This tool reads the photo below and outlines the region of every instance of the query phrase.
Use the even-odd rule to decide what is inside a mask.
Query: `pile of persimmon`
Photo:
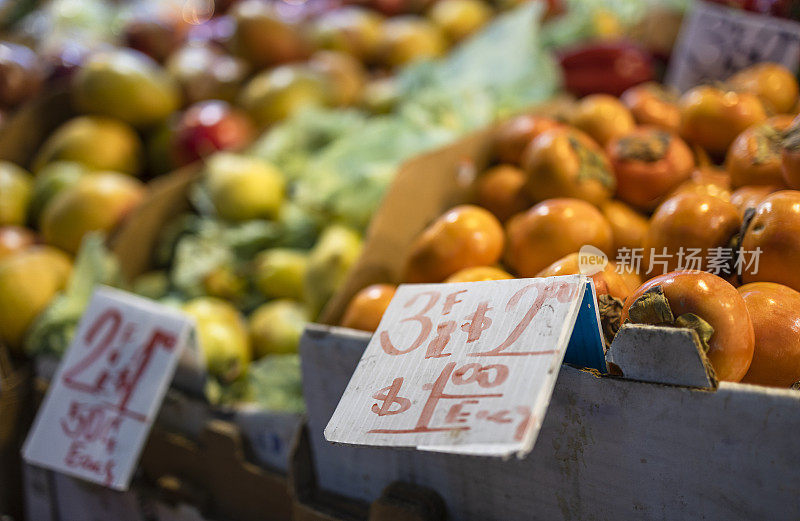
[[[475,179],[472,202],[449,209],[421,232],[407,253],[401,282],[425,283],[482,281],[518,277],[538,277],[579,273],[578,251],[590,245],[612,259],[603,270],[592,275],[602,310],[610,313],[612,301],[621,321],[694,328],[718,379],[787,387],[800,380],[800,124],[797,80],[782,66],[764,63],[741,71],[722,84],[699,86],[680,96],[653,82],[631,88],[618,99],[607,95],[591,95],[577,101],[558,118],[534,114],[521,115],[502,124],[495,132],[494,161]],[[392,283],[367,287],[350,302],[342,325],[371,331],[375,329],[396,287]],[[623,269],[616,269],[613,260],[629,262]]]

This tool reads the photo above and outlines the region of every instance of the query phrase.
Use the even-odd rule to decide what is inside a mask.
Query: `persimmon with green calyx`
[[[691,150],[687,144],[676,135],[661,129],[644,127],[610,141],[606,148],[607,153],[616,177],[618,198],[638,208],[645,210],[652,210],[678,185],[689,178],[695,166]]]
[[[597,206],[608,200],[614,192],[616,184],[610,163],[603,150],[587,135],[581,131],[566,127],[552,129],[539,134],[523,153],[522,166],[528,177],[526,188],[529,197],[535,202],[562,197],[581,199]]]
[[[709,273],[698,271],[675,271],[655,277],[638,288],[626,301],[621,317],[623,322],[681,327],[687,327],[697,331],[718,380],[738,382],[746,375],[753,358],[755,340],[753,325],[744,300],[734,287],[722,278]]]
[[[746,305],[753,324],[755,335],[755,349],[752,364],[741,382],[778,387],[789,387],[800,380],[800,293],[784,285],[768,282],[759,282],[742,285],[738,290]]]
[[[738,136],[729,149],[726,157],[725,168],[731,177],[731,184],[733,188],[751,185],[783,185],[782,170],[782,145],[785,131],[791,126],[792,121],[790,116],[776,116],[759,125],[755,125],[747,129]]]

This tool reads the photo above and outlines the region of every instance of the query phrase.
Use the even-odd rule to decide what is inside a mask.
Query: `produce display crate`
[[[309,326],[300,344],[304,389],[308,410],[308,443],[318,492],[370,502],[391,482],[403,481],[432,488],[443,498],[452,520],[563,519],[800,519],[800,450],[788,434],[800,428],[800,392],[724,382],[717,384],[703,368],[701,357],[676,361],[697,369],[703,378],[675,379],[669,368],[645,367],[624,379],[563,365],[535,448],[526,458],[507,460],[386,448],[333,445],[324,440],[323,432],[369,340],[370,334],[336,327],[351,296],[368,284],[399,281],[404,252],[423,228],[451,206],[468,201],[472,178],[489,162],[494,130],[490,129],[405,164],[369,229],[363,255],[341,290],[326,309],[323,319],[328,325]],[[612,354],[623,339],[644,353],[696,347],[693,333],[646,326],[626,326],[611,347]]]
[[[268,520],[283,521],[291,518],[291,502],[287,493],[285,478],[268,472],[246,459],[246,447],[236,426],[219,420],[210,420],[204,426],[198,442],[159,427],[154,428],[145,446],[138,471],[130,490],[123,492],[112,490],[30,465],[25,467],[25,491],[28,519],[39,521],[256,521]]]

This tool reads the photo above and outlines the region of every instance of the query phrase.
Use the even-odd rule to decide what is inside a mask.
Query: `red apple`
[[[179,120],[172,138],[172,156],[177,165],[185,165],[204,157],[216,151],[225,150],[235,151],[240,150],[249,144],[253,139],[255,132],[253,125],[245,113],[220,100],[211,100],[198,103],[188,108]]]

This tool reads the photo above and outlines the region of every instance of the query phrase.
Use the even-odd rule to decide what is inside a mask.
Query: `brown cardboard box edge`
[[[411,244],[422,229],[449,207],[465,202],[475,173],[489,163],[495,128],[493,127],[472,134],[449,146],[427,153],[409,161],[402,166],[385,196],[367,231],[362,254],[342,285],[324,309],[319,321],[328,325],[338,325],[349,301],[359,290],[371,284],[399,282],[405,259],[401,253],[407,252]]]

